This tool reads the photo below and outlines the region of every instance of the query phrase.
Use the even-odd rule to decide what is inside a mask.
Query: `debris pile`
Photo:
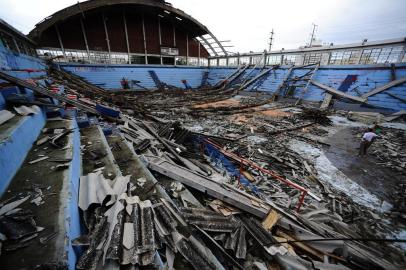
[[[330,146],[323,138],[336,131],[327,111],[284,103],[271,102],[269,95],[239,95],[239,86],[205,88],[200,91],[173,89],[167,85],[151,92],[139,91],[109,93],[101,88],[91,85],[74,75],[63,71],[50,70],[55,83],[64,85],[66,94],[53,96],[64,102],[67,94],[75,94],[79,99],[66,102],[82,110],[79,117],[82,136],[82,160],[86,173],[80,178],[79,203],[86,232],[72,242],[80,256],[76,269],[96,269],[112,267],[123,269],[129,266],[174,269],[276,269],[397,269],[405,266],[404,251],[392,244],[402,241],[392,236],[402,228],[397,220],[391,220],[391,214],[356,202],[348,195],[323,180],[313,162],[290,148],[295,141],[303,141],[320,150]],[[390,131],[377,141],[377,149],[373,154],[389,168],[405,174],[404,132]],[[63,148],[57,140],[72,131],[65,129],[57,133],[44,133],[36,144],[48,142],[56,148]],[[100,141],[89,141],[85,134],[95,125],[100,133]],[[0,221],[7,220],[15,221],[18,217],[9,214],[5,204],[0,211]],[[27,215],[24,224],[33,236],[35,225]],[[48,95],[49,86],[37,86],[36,91]],[[96,122],[95,115],[102,116]],[[13,80],[27,87],[25,83]]]

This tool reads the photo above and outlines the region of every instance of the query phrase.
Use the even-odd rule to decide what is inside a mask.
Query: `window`
[[[262,55],[260,56],[252,56],[251,59],[251,65],[255,65],[263,63],[263,59]]]
[[[344,52],[345,51],[335,51],[331,53],[331,55],[330,59],[329,64],[336,65],[337,65],[341,64],[342,58],[343,60]]]
[[[156,56],[147,56],[148,64],[160,65],[161,62],[160,57]]]
[[[397,47],[392,47],[392,49],[388,57],[386,62],[389,63],[395,63],[401,61],[399,58],[403,50],[403,46],[395,46]]]
[[[292,54],[286,54],[288,55],[284,55],[283,60],[283,64],[286,65],[291,65],[300,64],[299,62],[298,64],[300,57],[300,55]]]
[[[173,57],[162,57],[163,66],[164,65],[174,65],[175,58]]]
[[[378,59],[382,49],[380,48],[375,48],[377,49],[372,49],[371,53],[368,59],[368,63],[369,63],[373,64],[378,62]]]
[[[198,58],[193,57],[189,57],[188,60],[188,65],[197,66],[198,66]]]
[[[175,64],[178,65],[184,65],[188,64],[186,62],[186,58],[184,57],[175,57]]]
[[[320,53],[306,53],[304,56],[304,63],[302,64],[306,65],[309,64],[313,64],[317,63],[321,61],[322,54]]]
[[[200,66],[208,66],[208,59],[204,58],[200,58]]]
[[[245,57],[240,57],[240,65],[243,64],[250,64],[250,57],[243,56]]]
[[[360,51],[358,50],[348,50],[344,52],[343,55],[342,59],[341,64],[357,64],[359,59]]]
[[[130,55],[131,59],[131,63],[134,64],[145,64],[145,56],[135,55]]]
[[[227,66],[227,59],[225,58],[220,58],[219,61],[219,66]]]
[[[236,57],[230,57],[228,60],[228,66],[238,66],[238,58]]]
[[[390,54],[391,54],[392,47],[388,47],[390,48],[382,48],[378,58],[377,59],[377,63],[386,63]]]
[[[267,58],[267,63],[265,64],[270,65],[274,65],[281,64],[281,55],[268,55]]]
[[[210,62],[210,66],[217,66],[217,59],[211,59],[209,60]]]

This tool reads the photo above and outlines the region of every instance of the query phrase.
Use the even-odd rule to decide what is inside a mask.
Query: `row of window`
[[[76,50],[65,50],[65,55],[60,49],[37,49],[38,55],[42,58],[54,58],[54,61],[59,62],[76,62],[86,64],[100,63],[123,64],[144,64],[154,64],[158,65],[161,64],[161,56],[153,55],[146,55],[148,56],[137,54],[130,54],[130,59],[128,53],[120,53],[112,52],[109,56],[109,52],[89,51],[91,52]],[[185,57],[176,57],[162,56],[162,65],[181,65],[204,66],[208,66],[208,60],[203,58]]]
[[[16,53],[20,53],[32,56],[36,56],[36,53],[34,47],[26,41],[2,31],[0,31],[0,41],[1,45],[10,50]]]
[[[403,51],[403,46],[392,46],[394,47],[389,47],[366,49],[356,49],[327,52],[309,52],[301,54],[269,55],[266,56],[266,65],[273,65],[280,64],[289,65],[304,65],[317,63],[335,65],[366,64],[394,63],[399,62],[406,62],[406,57],[400,58]],[[256,55],[252,56],[230,57],[228,59],[228,66],[237,66],[243,64],[249,64],[254,65],[258,63],[262,63],[263,59],[263,55]],[[220,58],[218,59],[210,59],[210,66],[227,66],[227,58]]]

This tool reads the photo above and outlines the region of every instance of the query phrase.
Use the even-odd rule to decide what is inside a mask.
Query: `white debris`
[[[388,128],[392,128],[397,129],[406,130],[406,124],[402,123],[393,123],[388,122],[380,124],[380,126]]]
[[[341,126],[356,127],[367,127],[367,125],[362,123],[358,122],[351,121],[346,118],[341,116],[334,115],[332,116],[328,116],[328,117],[333,123],[333,125]]]
[[[307,143],[295,140],[291,140],[290,149],[313,162],[320,180],[329,184],[338,190],[342,191],[352,198],[354,202],[367,207],[375,209],[381,212],[388,212],[392,207],[392,205],[385,201],[382,202],[381,200],[364,188],[355,182],[354,182],[333,165],[321,150]]]

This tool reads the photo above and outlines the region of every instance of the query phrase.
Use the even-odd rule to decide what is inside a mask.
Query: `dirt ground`
[[[331,145],[326,151],[326,155],[330,162],[348,177],[381,199],[394,204],[395,195],[399,188],[398,184],[401,183],[400,174],[378,164],[380,162],[370,154],[365,157],[357,157],[360,139],[354,135],[351,128],[346,128],[339,131],[328,139],[327,143]],[[373,149],[375,145],[372,144],[369,150]]]

